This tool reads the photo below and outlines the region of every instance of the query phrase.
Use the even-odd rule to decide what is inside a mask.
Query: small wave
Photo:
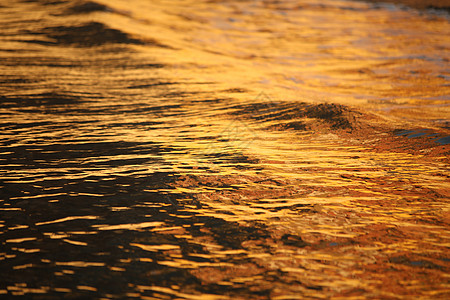
[[[43,34],[55,41],[54,42],[35,40],[31,40],[27,42],[49,45],[64,45],[82,47],[89,47],[110,44],[132,44],[141,45],[146,44],[142,41],[132,37],[128,34],[119,30],[110,28],[102,23],[96,22],[90,22],[83,25],[45,27],[40,33],[34,33],[37,34]]]
[[[107,6],[106,5],[95,2],[89,1],[85,1],[87,2],[81,2],[75,3],[75,4],[64,11],[63,15],[80,14],[86,14],[96,12],[106,12],[113,11],[112,9]]]
[[[318,120],[323,124],[327,125],[333,129],[354,129],[356,126],[356,120],[355,116],[357,112],[344,105],[329,103],[313,104],[301,102],[296,103],[276,102],[269,103],[257,103],[246,105],[242,105],[236,106],[237,110],[232,114],[241,115],[260,122],[275,123],[267,126],[272,129],[283,129],[306,130],[311,129],[312,124],[311,121]]]
[[[48,106],[61,105],[65,105],[77,103],[82,99],[80,96],[75,95],[58,93],[54,92],[49,92],[45,93],[33,94],[21,96],[0,96],[0,107],[4,108],[9,107],[20,107],[39,106],[43,105]]]

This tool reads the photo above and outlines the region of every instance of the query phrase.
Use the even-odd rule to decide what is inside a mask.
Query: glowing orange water
[[[448,121],[448,98],[450,27],[446,18],[410,10],[378,8],[362,2],[322,1],[167,1],[114,0],[101,2],[109,7],[87,14],[65,13],[73,2],[49,4],[13,1],[1,8],[1,76],[0,205],[1,266],[0,295],[42,294],[59,297],[70,293],[76,297],[120,298],[129,297],[208,299],[392,298],[445,298],[448,294],[449,171],[446,157],[427,157],[428,148],[409,155],[394,149],[377,152],[373,148],[387,133],[373,132],[342,138],[338,129],[310,131],[308,121],[319,128],[326,121],[297,113],[308,105],[299,102],[336,102],[375,112],[410,129],[416,126],[440,127]],[[72,33],[87,29],[84,39]],[[289,130],[275,130],[289,124]]]

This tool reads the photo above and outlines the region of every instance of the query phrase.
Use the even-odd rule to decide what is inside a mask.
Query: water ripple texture
[[[13,0],[0,2],[0,298],[75,299],[449,299],[450,291],[448,283],[450,234],[449,105],[449,69],[450,25],[445,4],[406,6],[369,1],[257,0],[235,1],[45,0],[27,1]]]

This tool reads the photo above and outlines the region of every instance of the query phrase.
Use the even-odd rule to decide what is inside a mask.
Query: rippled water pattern
[[[374,150],[370,145],[380,139],[380,133],[361,142],[341,138],[338,132],[355,130],[358,114],[340,103],[382,112],[386,119],[406,120],[444,130],[448,123],[448,100],[450,27],[446,15],[436,15],[388,5],[338,1],[135,1],[11,1],[0,2],[0,297],[26,296],[40,299],[83,298],[106,299],[128,298],[155,299],[445,299],[450,296],[449,279],[449,168],[445,157],[430,158],[420,154]],[[399,141],[412,132],[400,132]],[[314,104],[318,102],[335,102],[341,104]]]

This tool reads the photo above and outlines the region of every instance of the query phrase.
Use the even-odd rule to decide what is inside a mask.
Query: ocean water
[[[449,222],[450,172],[448,162],[450,17],[443,11],[419,11],[389,4],[331,0],[235,1],[148,0],[72,1],[47,0],[27,1],[0,1],[0,298],[30,297],[38,299],[367,299],[447,299],[449,295]]]

